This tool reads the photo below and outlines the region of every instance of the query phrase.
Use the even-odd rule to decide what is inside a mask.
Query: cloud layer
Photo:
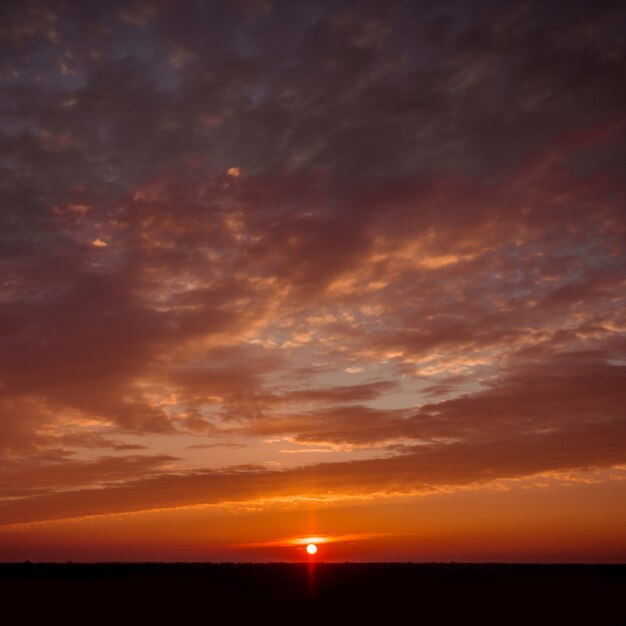
[[[360,2],[141,2],[127,3],[4,3],[0,32],[2,56],[0,271],[0,522],[9,523],[185,505],[307,495],[334,497],[425,491],[545,472],[609,467],[626,462],[625,382],[626,114],[624,11],[621,4],[480,2],[470,14],[466,3]]]

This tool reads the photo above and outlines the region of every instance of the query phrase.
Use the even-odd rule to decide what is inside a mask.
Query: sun
[[[316,554],[318,550],[317,546],[313,543],[311,543],[307,545],[306,550],[309,555],[314,555]]]

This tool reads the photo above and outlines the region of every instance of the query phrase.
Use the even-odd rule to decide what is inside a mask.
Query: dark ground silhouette
[[[145,564],[22,564],[0,564],[0,599],[4,617],[10,609],[17,609],[19,618],[11,623],[29,624],[39,617],[48,622],[61,616],[63,623],[111,622],[118,625],[157,619],[158,623],[247,624],[263,623],[316,624],[418,624],[426,626],[444,624],[517,625],[551,625],[626,626],[626,565],[397,564],[205,564],[201,563]]]

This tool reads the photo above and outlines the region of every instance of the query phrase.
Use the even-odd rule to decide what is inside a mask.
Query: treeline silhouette
[[[0,596],[4,614],[17,609],[20,623],[31,623],[39,616],[48,621],[61,617],[65,623],[87,623],[92,619],[120,624],[156,619],[173,623],[232,624],[278,623],[334,625],[375,624],[466,625],[543,625],[626,626],[626,565],[548,565],[364,563],[325,564],[147,563],[25,563],[0,564]]]

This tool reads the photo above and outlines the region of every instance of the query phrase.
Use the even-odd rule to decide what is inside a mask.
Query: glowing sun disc
[[[309,555],[313,555],[317,553],[317,549],[318,550],[316,545],[312,543],[311,543],[307,545],[306,550]]]

